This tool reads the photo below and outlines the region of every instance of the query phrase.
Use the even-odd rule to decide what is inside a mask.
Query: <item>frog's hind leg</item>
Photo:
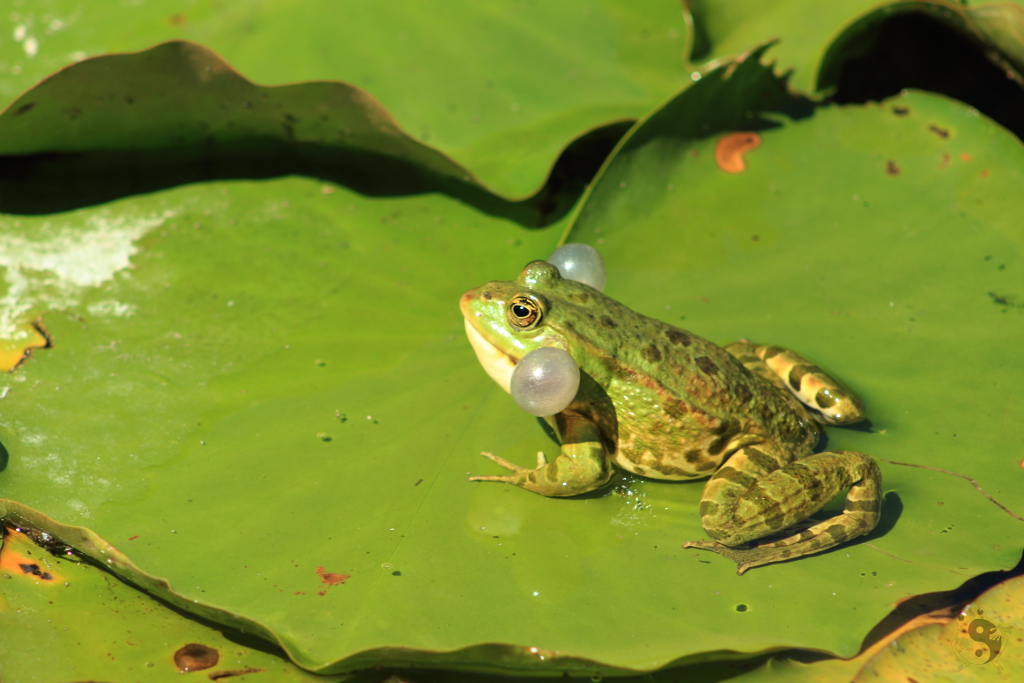
[[[861,400],[840,382],[812,363],[794,352],[778,346],[753,344],[748,342],[737,342],[726,347],[727,351],[741,361],[747,369],[792,394],[803,404],[812,409],[814,417],[827,424],[836,425],[852,424],[863,420],[865,416]]]
[[[748,568],[816,553],[869,532],[878,524],[881,497],[881,474],[875,461],[865,454],[852,451],[827,452],[813,455],[782,465],[785,460],[770,452],[766,444],[742,448],[710,479],[703,493],[700,511],[703,526],[715,542],[691,542],[684,545],[714,551],[736,562],[740,575]],[[844,512],[833,518],[793,532],[779,540],[757,543],[758,539],[776,536],[818,511],[849,486]]]

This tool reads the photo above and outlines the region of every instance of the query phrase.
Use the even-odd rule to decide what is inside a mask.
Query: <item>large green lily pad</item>
[[[559,152],[575,137],[614,120],[637,118],[689,81],[683,66],[686,31],[682,9],[677,1],[638,4],[605,0],[595,3],[543,3],[453,0],[439,4],[400,0],[382,6],[357,0],[316,0],[298,3],[281,0],[239,0],[227,6],[216,0],[155,0],[142,3],[82,3],[77,0],[37,0],[7,13],[9,38],[0,43],[0,107],[8,103],[58,69],[83,58],[115,52],[136,52],[169,40],[188,40],[204,44],[257,84],[340,80],[373,93],[405,131],[473,169],[475,176],[504,196],[522,197],[538,190]]]
[[[1022,323],[1013,276],[1022,249],[1014,193],[1024,155],[1017,140],[959,103],[917,93],[880,106],[809,109],[760,64],[760,52],[705,77],[644,120],[611,159],[569,229],[570,239],[593,242],[609,259],[609,294],[642,312],[664,318],[720,342],[745,337],[792,346],[834,371],[867,399],[871,431],[830,430],[829,445],[941,470],[885,464],[887,501],[883,526],[861,543],[737,577],[727,560],[679,546],[702,535],[696,510],[702,484],[618,479],[605,495],[579,500],[548,500],[513,488],[464,481],[493,467],[475,453],[487,449],[524,463],[552,443],[477,367],[454,304],[462,291],[490,279],[513,277],[527,260],[545,257],[561,238],[562,226],[531,232],[438,195],[375,200],[307,179],[206,183],[53,216],[0,218],[9,298],[28,315],[42,313],[54,341],[6,382],[0,437],[10,456],[0,482],[1,494],[71,525],[85,525],[108,543],[9,505],[62,537],[78,537],[96,559],[181,608],[267,635],[304,668],[339,671],[380,664],[452,667],[535,673],[648,671],[671,664],[796,646],[853,655],[868,629],[902,597],[956,586],[969,575],[1013,565],[1020,554],[1020,521],[952,472],[966,474],[1012,511],[1022,509],[1019,457],[1005,450],[1020,416],[1018,369],[992,359],[1010,357]],[[727,174],[713,160],[718,134],[752,127],[763,137],[741,173]]]

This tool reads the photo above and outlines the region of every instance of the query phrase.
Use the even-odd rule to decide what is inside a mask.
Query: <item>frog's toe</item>
[[[481,452],[481,454],[510,471],[513,474],[500,476],[469,476],[468,481],[495,481],[516,484],[523,474],[530,471],[492,453],[486,452]]]
[[[737,567],[737,575],[741,575],[749,568],[773,561],[757,561],[764,558],[758,557],[757,548],[751,548],[749,544],[735,547],[726,546],[712,541],[699,541],[683,543],[683,548],[695,548],[714,552],[736,563]]]
[[[468,477],[467,481],[493,481],[516,484],[516,478],[510,475],[499,476],[489,475],[476,475]]]
[[[480,454],[507,469],[513,472],[516,472],[523,469],[517,465],[501,457],[489,452],[481,452]]]

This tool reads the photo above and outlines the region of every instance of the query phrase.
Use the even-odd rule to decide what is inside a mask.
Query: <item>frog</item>
[[[847,450],[815,452],[826,425],[850,425],[865,419],[863,403],[851,390],[809,360],[789,349],[742,340],[721,347],[691,332],[634,311],[586,284],[562,277],[557,267],[542,260],[529,262],[514,281],[491,281],[460,296],[466,333],[484,371],[507,392],[515,365],[530,351],[551,345],[569,353],[580,368],[580,387],[566,409],[546,419],[561,446],[558,455],[549,460],[541,451],[535,467],[523,467],[490,452],[481,454],[505,469],[507,474],[470,476],[469,481],[507,483],[547,497],[569,497],[592,493],[609,483],[617,469],[649,479],[675,481],[706,479],[697,511],[709,540],[688,541],[682,547],[713,551],[736,563],[737,572],[818,553],[873,531],[880,517],[881,473],[876,461],[865,453]],[[824,521],[808,519],[845,490],[844,511]]]

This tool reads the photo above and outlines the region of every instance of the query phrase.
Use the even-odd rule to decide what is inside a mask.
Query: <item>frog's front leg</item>
[[[522,468],[488,452],[482,454],[513,472],[503,476],[471,476],[469,481],[498,481],[512,484],[545,496],[556,497],[573,496],[591,491],[608,482],[612,475],[611,464],[596,424],[584,417],[574,414],[562,413],[555,417],[562,442],[561,453],[552,461],[547,463],[542,453],[538,457],[538,467],[534,469]]]
[[[814,416],[821,422],[833,425],[853,424],[865,418],[862,401],[838,380],[811,362],[792,351],[779,346],[754,344],[749,342],[737,342],[726,347],[727,351],[741,361],[748,370],[790,393],[803,404],[815,411]]]
[[[684,545],[713,551],[737,562],[739,575],[748,568],[816,553],[869,532],[878,524],[881,497],[881,474],[875,461],[865,454],[852,451],[827,452],[813,455],[783,465],[787,458],[784,454],[773,453],[767,443],[738,450],[706,485],[700,506],[700,515],[705,529],[716,542],[691,542]],[[849,486],[845,509],[841,514],[772,542],[752,543],[750,547],[737,547],[784,531],[818,511]]]

